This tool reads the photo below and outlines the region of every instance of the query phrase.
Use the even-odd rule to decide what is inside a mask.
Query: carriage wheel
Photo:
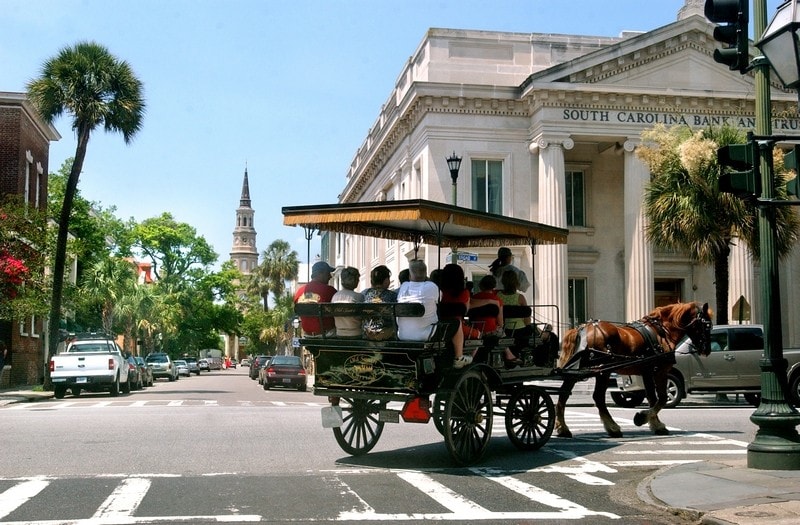
[[[475,462],[481,458],[490,440],[493,414],[492,398],[490,389],[481,374],[476,371],[468,371],[463,374],[456,384],[454,390],[450,392],[445,402],[444,433],[445,443],[453,459],[460,465],[465,466]]]
[[[448,397],[447,393],[440,391],[434,397],[433,406],[432,408],[434,425],[439,433],[444,436],[445,432],[445,426],[444,422],[446,405]]]
[[[340,427],[333,427],[334,435],[339,446],[350,455],[357,456],[365,454],[375,446],[383,430],[384,422],[379,421],[379,412],[386,407],[386,402],[375,400],[340,398],[338,405],[342,408],[343,423]]]
[[[555,410],[554,405],[548,393],[539,387],[533,386],[526,386],[516,390],[508,403],[505,414],[505,424],[508,437],[517,448],[524,451],[532,451],[540,448],[547,443],[553,432],[555,421]]]

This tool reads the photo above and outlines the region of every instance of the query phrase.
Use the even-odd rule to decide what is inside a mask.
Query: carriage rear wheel
[[[439,433],[444,436],[445,430],[445,426],[444,422],[446,405],[448,397],[447,392],[441,391],[435,395],[433,403],[432,412],[433,412],[432,417],[436,428]]]
[[[379,421],[379,412],[386,407],[386,402],[375,400],[340,398],[338,404],[342,410],[343,422],[341,427],[334,427],[333,431],[337,442],[342,449],[349,454],[355,456],[366,454],[375,446],[383,431],[384,422]]]
[[[464,466],[472,464],[481,458],[490,440],[493,414],[492,398],[490,390],[482,375],[475,370],[465,372],[459,379],[454,388],[449,394],[445,402],[444,433],[445,443],[452,457],[457,464]]]
[[[535,386],[525,386],[517,389],[508,402],[505,413],[505,424],[508,437],[517,448],[524,451],[532,451],[540,448],[547,443],[553,432],[555,421],[555,408],[549,394],[542,388]]]

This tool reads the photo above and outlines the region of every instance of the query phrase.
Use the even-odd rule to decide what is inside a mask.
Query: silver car
[[[154,353],[148,355],[145,360],[147,364],[152,367],[154,380],[162,377],[166,378],[170,381],[174,381],[179,378],[178,371],[169,355],[165,353]]]
[[[184,360],[175,360],[174,362],[177,372],[179,376],[184,376],[189,377],[191,372],[188,363]]]

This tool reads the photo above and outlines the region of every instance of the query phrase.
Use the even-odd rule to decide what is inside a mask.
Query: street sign
[[[456,252],[457,256],[459,262],[465,262],[474,263],[478,261],[478,255],[474,253],[466,252]],[[451,252],[449,259],[452,263],[453,260],[453,255]]]

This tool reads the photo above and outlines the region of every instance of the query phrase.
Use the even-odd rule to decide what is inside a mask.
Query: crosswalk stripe
[[[6,516],[35,496],[49,485],[50,481],[42,478],[36,478],[18,484],[8,489],[0,494],[0,519]]]
[[[128,478],[122,480],[112,493],[100,506],[92,518],[95,519],[112,521],[132,516],[149,490],[151,483],[150,479],[140,478]]]

